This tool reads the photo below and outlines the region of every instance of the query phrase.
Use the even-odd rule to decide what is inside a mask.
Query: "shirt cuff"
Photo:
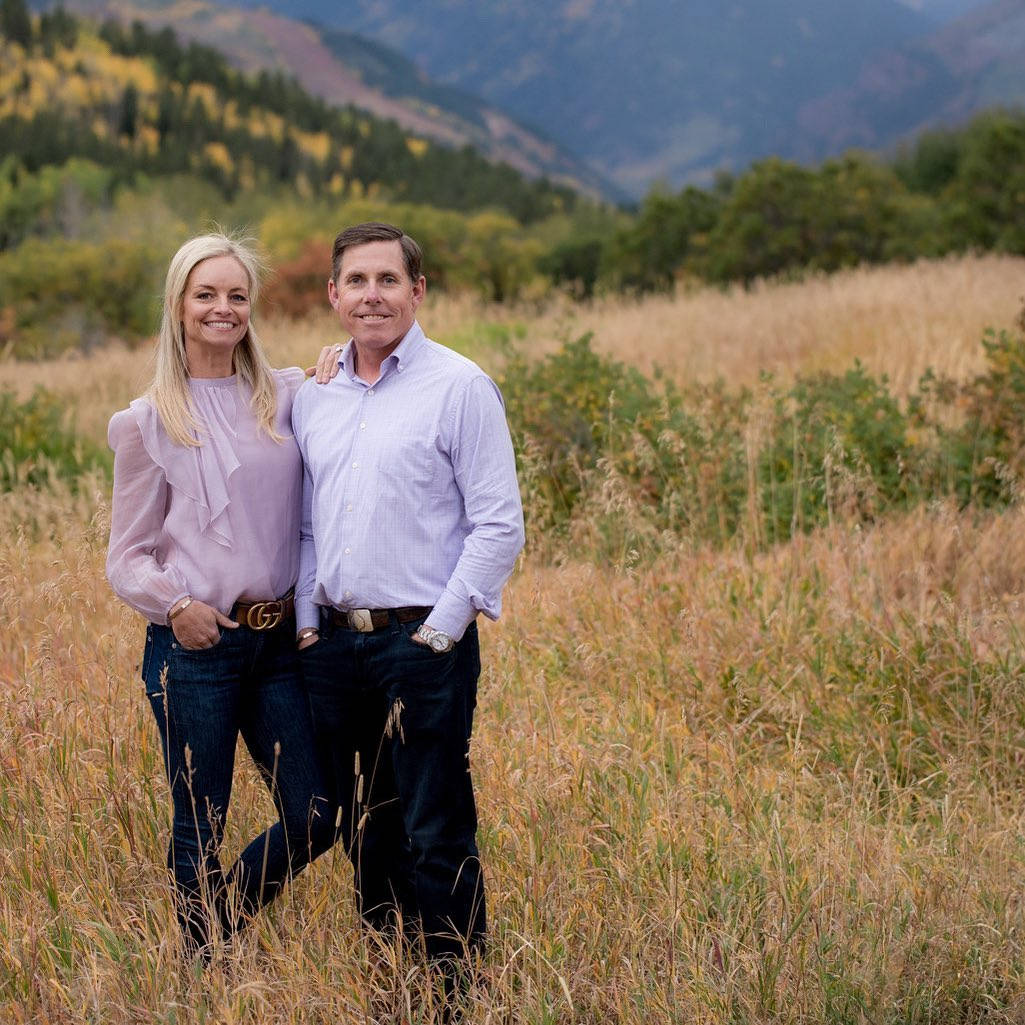
[[[302,597],[296,596],[296,632],[312,627],[319,630],[320,618],[320,607],[313,602],[312,596]]]
[[[435,629],[447,634],[457,641],[461,639],[470,623],[475,619],[477,611],[470,603],[463,600],[446,590],[442,595],[426,619],[426,623]]]
[[[168,604],[164,614],[164,624],[162,625],[170,626],[171,622],[169,614],[172,609],[183,599],[188,596],[190,592],[187,590],[183,590]]]

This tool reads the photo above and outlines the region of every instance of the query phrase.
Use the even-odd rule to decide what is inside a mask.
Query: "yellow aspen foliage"
[[[419,159],[425,154],[428,148],[428,142],[424,139],[412,137],[407,137],[406,142],[407,148],[412,155]]]
[[[354,148],[351,146],[345,146],[340,149],[339,157],[340,163],[343,168],[347,170],[351,170],[354,154]]]
[[[255,137],[267,137],[280,142],[284,136],[284,121],[279,115],[263,110],[258,116],[251,116],[246,123],[247,128]]]
[[[203,150],[205,156],[210,162],[228,172],[232,171],[234,167],[234,162],[228,149],[224,143],[217,141],[206,143]]]
[[[28,62],[28,68],[34,84],[44,84],[48,89],[56,86],[60,80],[59,69],[51,62],[47,60],[38,59]]]
[[[224,125],[227,130],[233,130],[245,124],[239,115],[236,101],[230,101],[222,108],[222,114]]]
[[[152,124],[142,123],[137,127],[136,144],[136,149],[152,154],[158,151],[160,144],[160,136],[158,131]]]
[[[296,134],[296,140],[301,150],[322,163],[326,160],[330,151],[331,140],[327,132],[313,133],[301,132]]]
[[[94,72],[105,80],[110,91],[119,93],[129,84],[133,84],[141,96],[153,94],[157,91],[157,76],[152,66],[140,58],[117,55],[109,51],[95,54],[89,64]]]
[[[189,104],[199,100],[207,114],[213,115],[220,112],[220,102],[217,96],[217,90],[207,82],[190,82],[185,94]]]
[[[256,187],[256,177],[252,161],[246,158],[241,164],[238,174],[238,180],[240,188],[244,191],[252,189]]]
[[[341,195],[344,191],[346,182],[344,176],[336,172],[332,177],[327,184],[327,191],[333,195]]]
[[[84,108],[90,105],[92,89],[89,82],[79,74],[69,76],[65,81],[62,90],[62,100],[65,105],[74,109]]]
[[[28,91],[24,98],[24,104],[30,112],[34,112],[51,105],[54,95],[53,83],[43,81],[34,74],[31,79]]]

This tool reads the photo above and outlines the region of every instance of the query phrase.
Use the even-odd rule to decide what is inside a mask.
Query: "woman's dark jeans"
[[[175,882],[178,919],[190,949],[206,949],[215,936],[229,937],[311,860],[330,847],[335,831],[315,753],[307,698],[298,671],[293,630],[286,626],[268,631],[222,628],[220,641],[208,649],[185,650],[168,627],[149,624],[141,673],[160,733],[173,803],[173,825],[167,860]],[[218,856],[230,800],[237,738],[240,732],[274,801],[280,820],[250,842],[227,874],[222,871]]]
[[[484,887],[476,841],[477,818],[468,759],[480,664],[476,625],[471,625],[451,653],[439,654],[410,640],[421,621],[400,624],[395,620],[373,633],[362,633],[337,626],[322,616],[320,639],[299,654],[325,773],[333,783],[333,807],[341,809],[341,839],[354,867],[358,907],[367,926],[387,932],[400,914],[406,930],[422,934],[429,958],[446,961],[483,948],[486,925]]]

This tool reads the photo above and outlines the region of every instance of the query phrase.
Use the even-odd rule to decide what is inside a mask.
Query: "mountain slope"
[[[348,27],[371,35],[415,58],[434,78],[470,90],[559,139],[636,194],[660,177],[675,183],[706,176],[720,166],[742,169],[755,156],[788,151],[793,128],[792,111],[808,96],[818,96],[855,77],[865,58],[883,48],[913,38],[934,26],[931,19],[892,0],[861,0],[856,4],[807,0],[780,0],[773,4],[694,0],[686,4],[662,0],[520,0],[515,4],[481,4],[474,0],[422,0],[414,9],[399,0],[352,0],[344,12]],[[312,15],[328,20],[340,12],[326,3]]]
[[[454,147],[470,145],[495,162],[503,162],[529,177],[544,176],[593,194],[616,194],[610,182],[549,138],[526,128],[501,110],[452,88],[435,86],[409,60],[383,46],[336,29],[322,34],[318,27],[280,15],[264,7],[251,11],[200,0],[178,0],[169,4],[154,0],[67,0],[66,8],[98,18],[116,18],[126,23],[136,19],[151,27],[171,26],[180,37],[219,49],[238,67],[249,72],[267,68],[295,76],[306,90],[340,107],[351,104],[380,118],[392,119],[405,130]]]
[[[836,150],[853,146],[880,148],[916,134],[926,128],[960,123],[976,112],[992,105],[1025,102],[1025,0],[994,0],[925,38],[885,52],[865,64],[854,83],[801,106],[797,118],[812,150]]]
[[[435,79],[471,91],[557,139],[636,196],[660,179],[673,184],[707,181],[718,168],[741,171],[753,160],[770,154],[814,162],[853,144],[886,148],[917,126],[963,118],[988,103],[1021,101],[1021,61],[1002,57],[1017,36],[1021,0],[843,0],[781,0],[769,5],[750,0],[627,0],[519,0],[516,4],[455,0],[352,0],[342,8],[325,0],[269,0],[273,7],[331,24],[344,17],[346,28],[373,36],[406,54]]]

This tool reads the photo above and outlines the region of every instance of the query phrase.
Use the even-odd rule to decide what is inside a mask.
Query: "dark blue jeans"
[[[477,818],[468,759],[480,664],[476,626],[472,624],[452,651],[441,655],[410,640],[421,621],[400,624],[393,618],[388,626],[367,634],[335,626],[322,616],[320,640],[300,653],[322,763],[333,786],[333,805],[341,810],[340,838],[353,865],[358,908],[367,926],[384,931],[393,928],[399,915],[406,931],[422,934],[429,958],[449,959],[483,947],[486,924],[484,888],[476,839]]]
[[[307,699],[298,670],[293,630],[286,626],[274,630],[222,629],[219,643],[196,652],[180,646],[170,628],[150,624],[147,629],[142,675],[161,737],[173,804],[173,824],[167,862],[174,878],[178,918],[190,949],[204,949],[217,934],[228,938],[279,891],[296,872],[332,845],[335,830],[315,752]],[[223,873],[218,857],[231,794],[237,737],[240,733],[272,796],[280,820],[249,843],[229,872]]]

